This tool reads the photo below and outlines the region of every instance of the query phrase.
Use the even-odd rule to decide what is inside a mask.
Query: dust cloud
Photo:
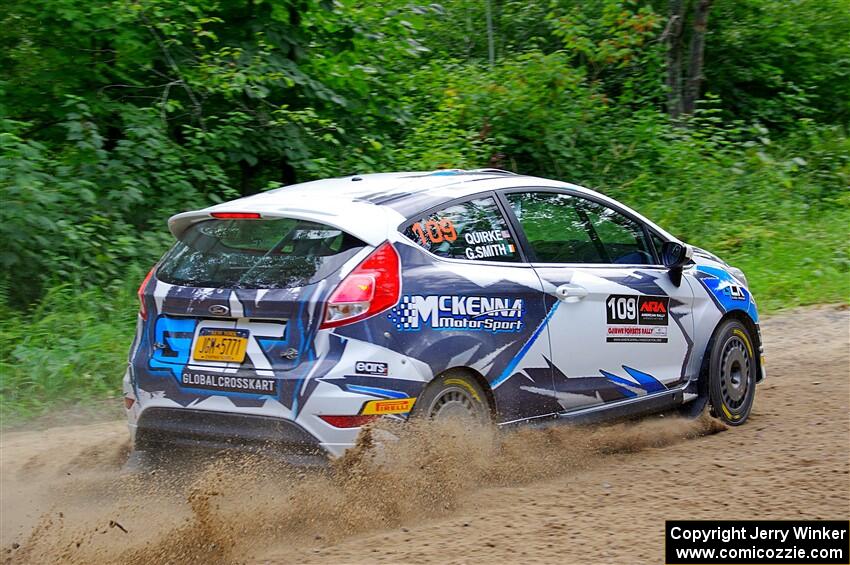
[[[335,542],[358,533],[409,524],[444,515],[475,501],[475,495],[483,488],[526,484],[604,463],[606,457],[658,447],[723,430],[723,426],[712,419],[685,420],[671,417],[594,427],[561,427],[499,431],[456,422],[411,422],[401,425],[383,421],[364,429],[355,448],[323,470],[303,470],[261,456],[227,453],[203,457],[191,456],[133,474],[120,471],[129,447],[125,442],[106,441],[61,456],[67,463],[51,466],[52,459],[42,454],[22,464],[17,480],[36,481],[50,510],[44,512],[28,535],[4,549],[6,563],[43,563],[48,562],[153,564],[200,562],[214,564],[244,562],[271,550]],[[6,504],[4,512],[22,510]]]

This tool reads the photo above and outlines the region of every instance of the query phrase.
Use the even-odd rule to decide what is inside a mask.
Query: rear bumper
[[[163,446],[205,449],[228,449],[276,454],[305,463],[320,463],[328,461],[329,453],[314,436],[292,421],[268,416],[176,408],[152,407],[143,411],[136,422],[135,439],[137,449],[145,450],[155,446]]]
[[[360,427],[335,427],[325,416],[355,416],[360,414],[369,402],[416,398],[431,377],[430,369],[426,364],[370,342],[337,338],[324,331],[316,337],[317,357],[301,364],[297,372],[277,371],[278,392],[271,395],[236,393],[225,390],[198,390],[181,383],[182,365],[152,365],[144,354],[134,354],[124,376],[123,390],[130,434],[141,445],[147,441],[194,447],[257,449],[270,447],[279,452],[337,457],[355,445]],[[382,363],[386,374],[377,375],[358,373],[358,363]],[[221,373],[240,376],[261,372],[268,378],[268,369],[243,368],[241,373]],[[404,418],[404,413],[388,412],[393,417]]]

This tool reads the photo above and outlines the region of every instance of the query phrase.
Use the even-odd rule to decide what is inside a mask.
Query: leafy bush
[[[0,257],[0,281],[13,305],[26,306],[41,294],[42,289],[60,281],[71,282],[80,288],[98,287],[106,282],[124,278],[127,263],[152,264],[168,245],[167,235],[160,229],[169,215],[210,201],[196,189],[200,183],[219,187],[218,194],[234,196],[235,192],[226,188],[220,168],[189,147],[180,147],[162,136],[157,124],[145,120],[144,111],[127,124],[127,137],[111,152],[106,151],[96,126],[85,115],[75,111],[67,114],[68,145],[61,154],[54,153],[42,143],[24,139],[18,134],[27,124],[7,121],[0,123],[6,130],[0,134],[0,186],[4,204],[0,209],[0,237],[4,243]],[[86,110],[84,105],[76,105],[75,110]]]
[[[5,306],[0,307],[0,341],[4,344],[0,353],[0,420],[4,421],[38,413],[57,403],[67,404],[95,397],[120,395],[120,381],[126,365],[127,354],[133,335],[137,309],[135,289],[128,284],[115,284],[107,289],[82,291],[69,285],[58,286],[50,289],[33,311],[23,313]],[[141,271],[133,270],[126,275],[134,280],[143,275]]]

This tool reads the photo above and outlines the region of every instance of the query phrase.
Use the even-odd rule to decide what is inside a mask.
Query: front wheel
[[[421,417],[437,420],[462,419],[472,420],[484,424],[490,423],[492,419],[491,411],[486,394],[479,384],[465,372],[457,371],[448,371],[431,382],[416,401],[415,414]]]
[[[754,401],[757,366],[753,340],[747,327],[737,320],[727,320],[718,329],[710,353],[709,380],[709,398],[712,408],[712,414],[730,426],[737,426],[746,422]]]

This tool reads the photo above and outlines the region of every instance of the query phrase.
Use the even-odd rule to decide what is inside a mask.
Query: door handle
[[[564,302],[571,303],[580,301],[588,295],[587,289],[582,286],[576,284],[568,283],[569,284],[564,284],[558,287],[555,292],[558,299]]]

